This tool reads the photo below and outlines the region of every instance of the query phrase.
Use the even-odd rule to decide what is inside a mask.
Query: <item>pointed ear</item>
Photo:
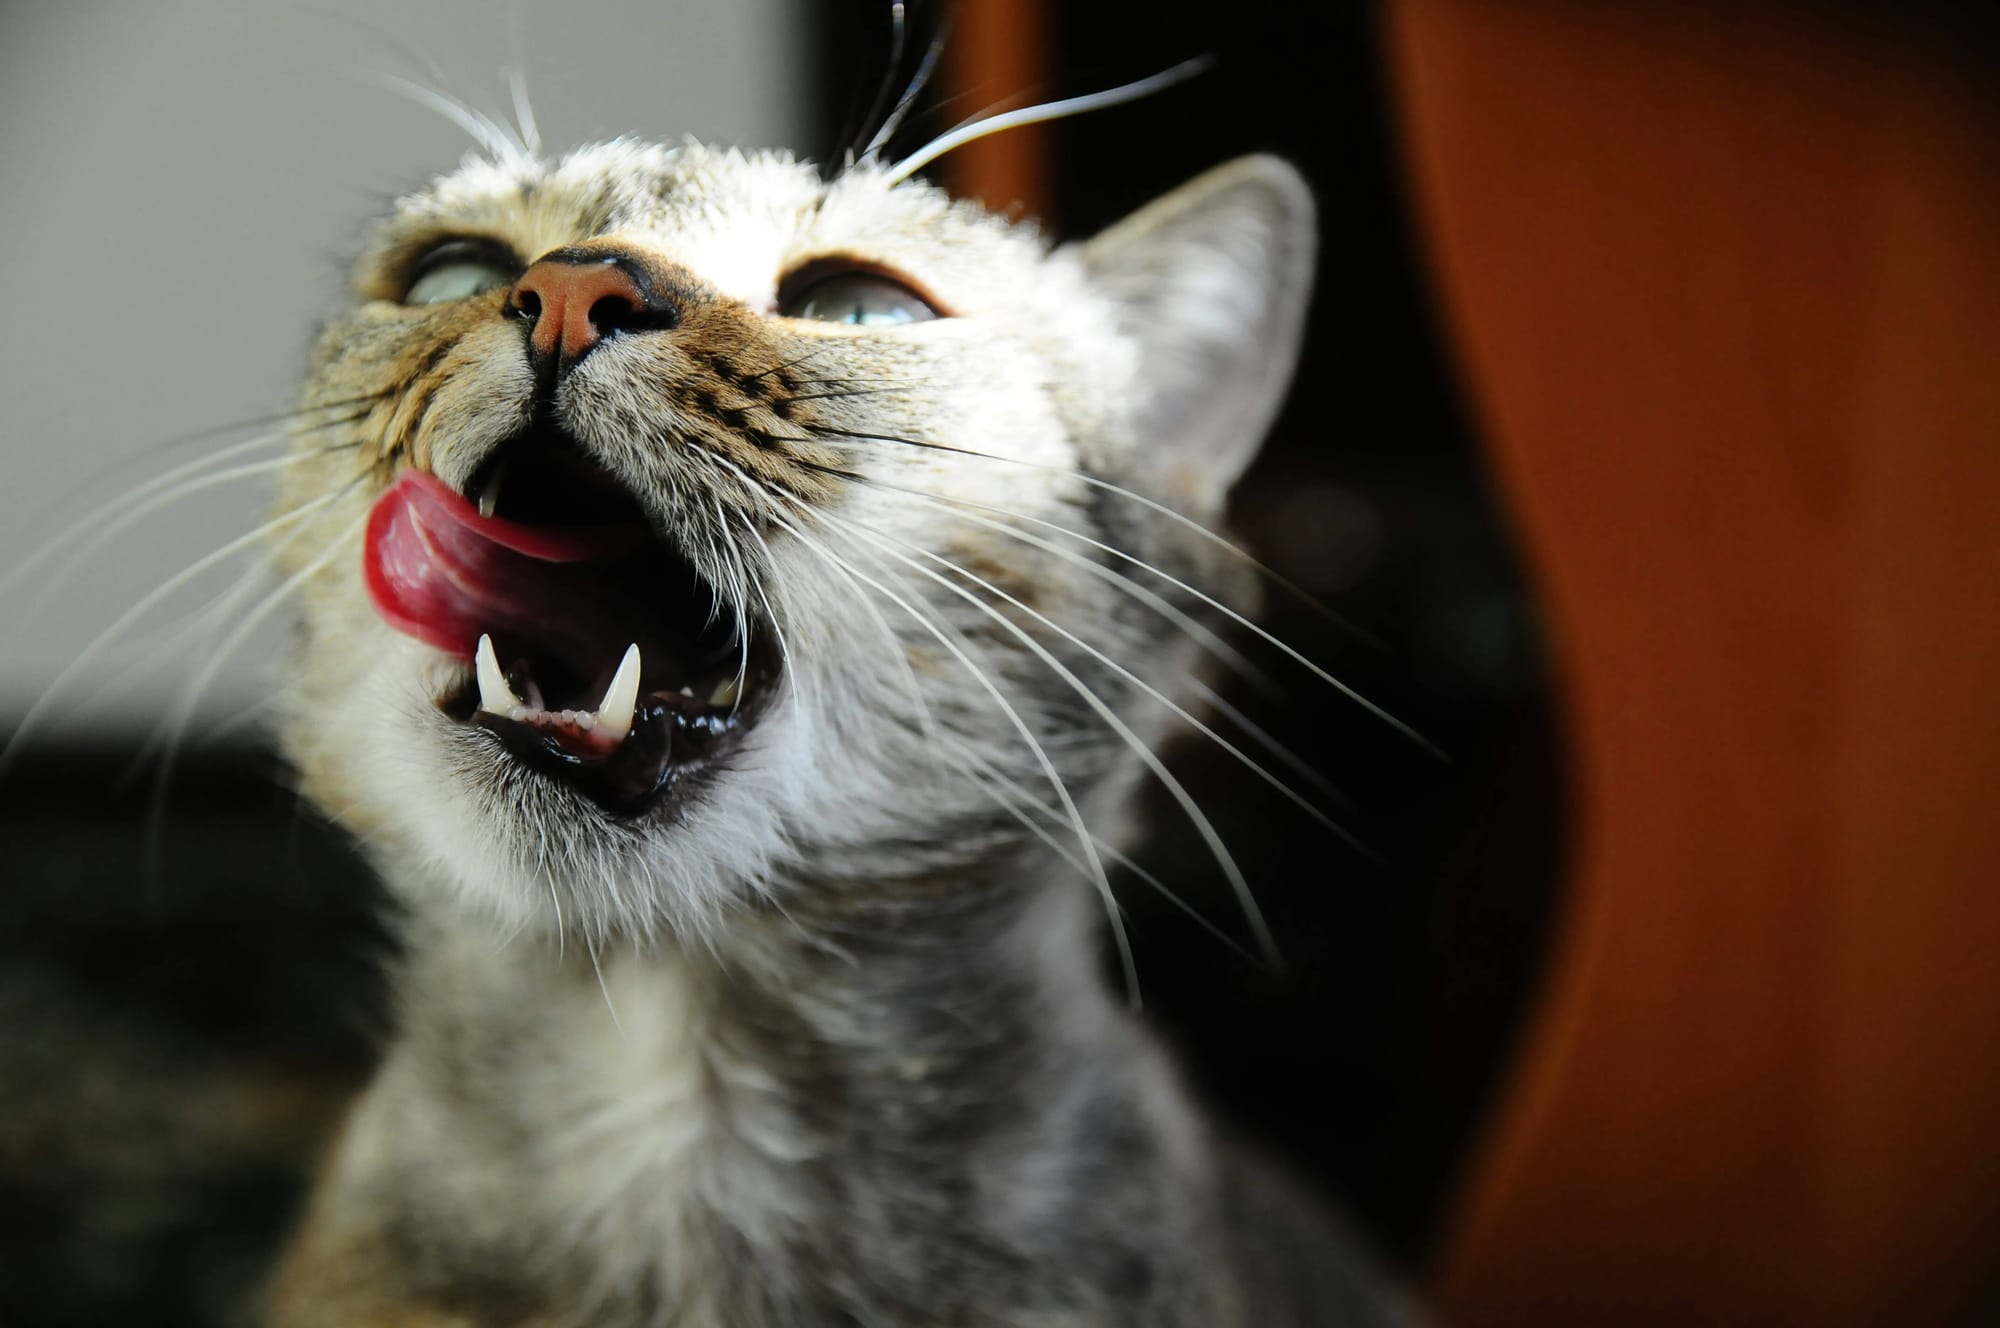
[[[1274,157],[1254,156],[1232,161],[1193,180],[1087,242],[1081,251],[1091,279],[1116,302],[1120,324],[1139,346],[1138,374],[1132,397],[1131,438],[1144,464],[1156,465],[1155,482],[1181,500],[1213,510],[1254,456],[1292,378],[1310,289],[1315,245],[1314,208],[1309,189],[1295,169]]]

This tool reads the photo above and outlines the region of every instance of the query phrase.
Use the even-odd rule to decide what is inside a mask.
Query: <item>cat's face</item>
[[[324,426],[303,430],[283,498],[282,556],[308,607],[285,690],[284,738],[313,798],[383,851],[505,925],[562,925],[590,936],[712,929],[747,893],[829,878],[941,873],[1045,838],[1086,859],[1067,807],[1108,798],[1168,713],[1145,689],[1175,694],[1200,603],[1109,549],[1214,589],[1227,579],[1220,549],[1139,496],[1212,524],[1288,380],[1310,269],[1310,204],[1292,172],[1267,160],[1216,171],[1084,247],[1049,250],[1036,233],[867,167],[832,181],[783,157],[611,143],[552,162],[473,163],[398,206],[359,268],[357,305],[324,333],[308,400],[325,405]]]

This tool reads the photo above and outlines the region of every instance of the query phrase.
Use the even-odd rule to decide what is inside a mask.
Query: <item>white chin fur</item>
[[[850,737],[818,730],[810,708],[793,705],[783,678],[722,769],[661,823],[644,817],[624,822],[502,753],[489,733],[448,719],[433,699],[462,680],[466,669],[411,641],[396,637],[333,706],[339,714],[307,716],[341,788],[321,800],[363,831],[370,848],[390,858],[389,878],[509,933],[572,934],[597,942],[614,937],[702,936],[796,860],[800,840],[848,844],[883,827],[868,811],[894,805],[877,771],[898,766],[855,750]]]
[[[411,768],[424,772],[404,791],[406,816],[428,877],[442,881],[473,909],[491,912],[504,927],[550,932],[560,929],[598,939],[620,935],[651,937],[663,931],[700,932],[713,925],[716,915],[767,876],[772,859],[783,847],[772,796],[752,793],[770,781],[760,776],[767,734],[751,731],[732,755],[732,766],[674,809],[670,823],[614,820],[581,796],[500,753],[489,735],[439,717],[418,738]]]

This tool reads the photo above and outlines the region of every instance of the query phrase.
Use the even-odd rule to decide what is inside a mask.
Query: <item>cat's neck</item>
[[[1202,1185],[1193,1123],[1160,1062],[1101,980],[1095,944],[1076,891],[989,880],[939,880],[884,888],[815,888],[810,912],[749,909],[709,946],[585,947],[541,938],[504,943],[420,919],[405,979],[406,1025],[390,1071],[407,1098],[448,1103],[462,1170],[510,1192],[490,1195],[589,1257],[574,1270],[586,1298],[644,1282],[669,1300],[704,1303],[722,1317],[805,1312],[829,1267],[856,1270],[899,1242],[934,1246],[947,1262],[1032,1249],[1055,1233],[1148,1266],[1163,1233],[1130,1221],[1136,1211],[1171,1224],[1182,1249]],[[1117,1186],[1129,1186],[1122,1234],[1089,1213]],[[1113,1157],[1124,1179],[1085,1195],[1076,1186]],[[867,1294],[923,1300],[935,1286],[869,1290]],[[1036,1251],[1038,1258],[1073,1258],[1075,1251]]]
[[[530,1041],[557,1031],[584,1044],[603,1042],[607,1061],[641,1063],[677,1047],[683,1029],[697,1049],[724,1040],[739,1057],[783,1059],[785,1076],[925,1063],[940,1073],[971,1072],[1019,1049],[1088,1046],[1132,1036],[1130,1024],[1104,980],[1087,891],[966,873],[885,884],[813,882],[777,904],[744,906],[701,937],[587,944],[577,936],[497,935],[467,926],[454,910],[441,917],[419,909],[412,916],[405,996],[408,1032],[463,1038],[483,1032]],[[797,1059],[809,1047],[837,1059],[820,1068]]]

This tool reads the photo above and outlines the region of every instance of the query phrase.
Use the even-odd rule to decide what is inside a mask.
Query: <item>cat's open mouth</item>
[[[474,666],[436,701],[451,719],[489,730],[512,756],[576,789],[616,815],[632,815],[651,807],[683,777],[713,762],[749,722],[776,668],[758,633],[668,543],[658,538],[642,507],[619,483],[558,436],[539,429],[504,447],[471,485],[476,504],[430,474],[406,470],[377,502],[367,529],[366,580],[376,608],[391,625]]]

